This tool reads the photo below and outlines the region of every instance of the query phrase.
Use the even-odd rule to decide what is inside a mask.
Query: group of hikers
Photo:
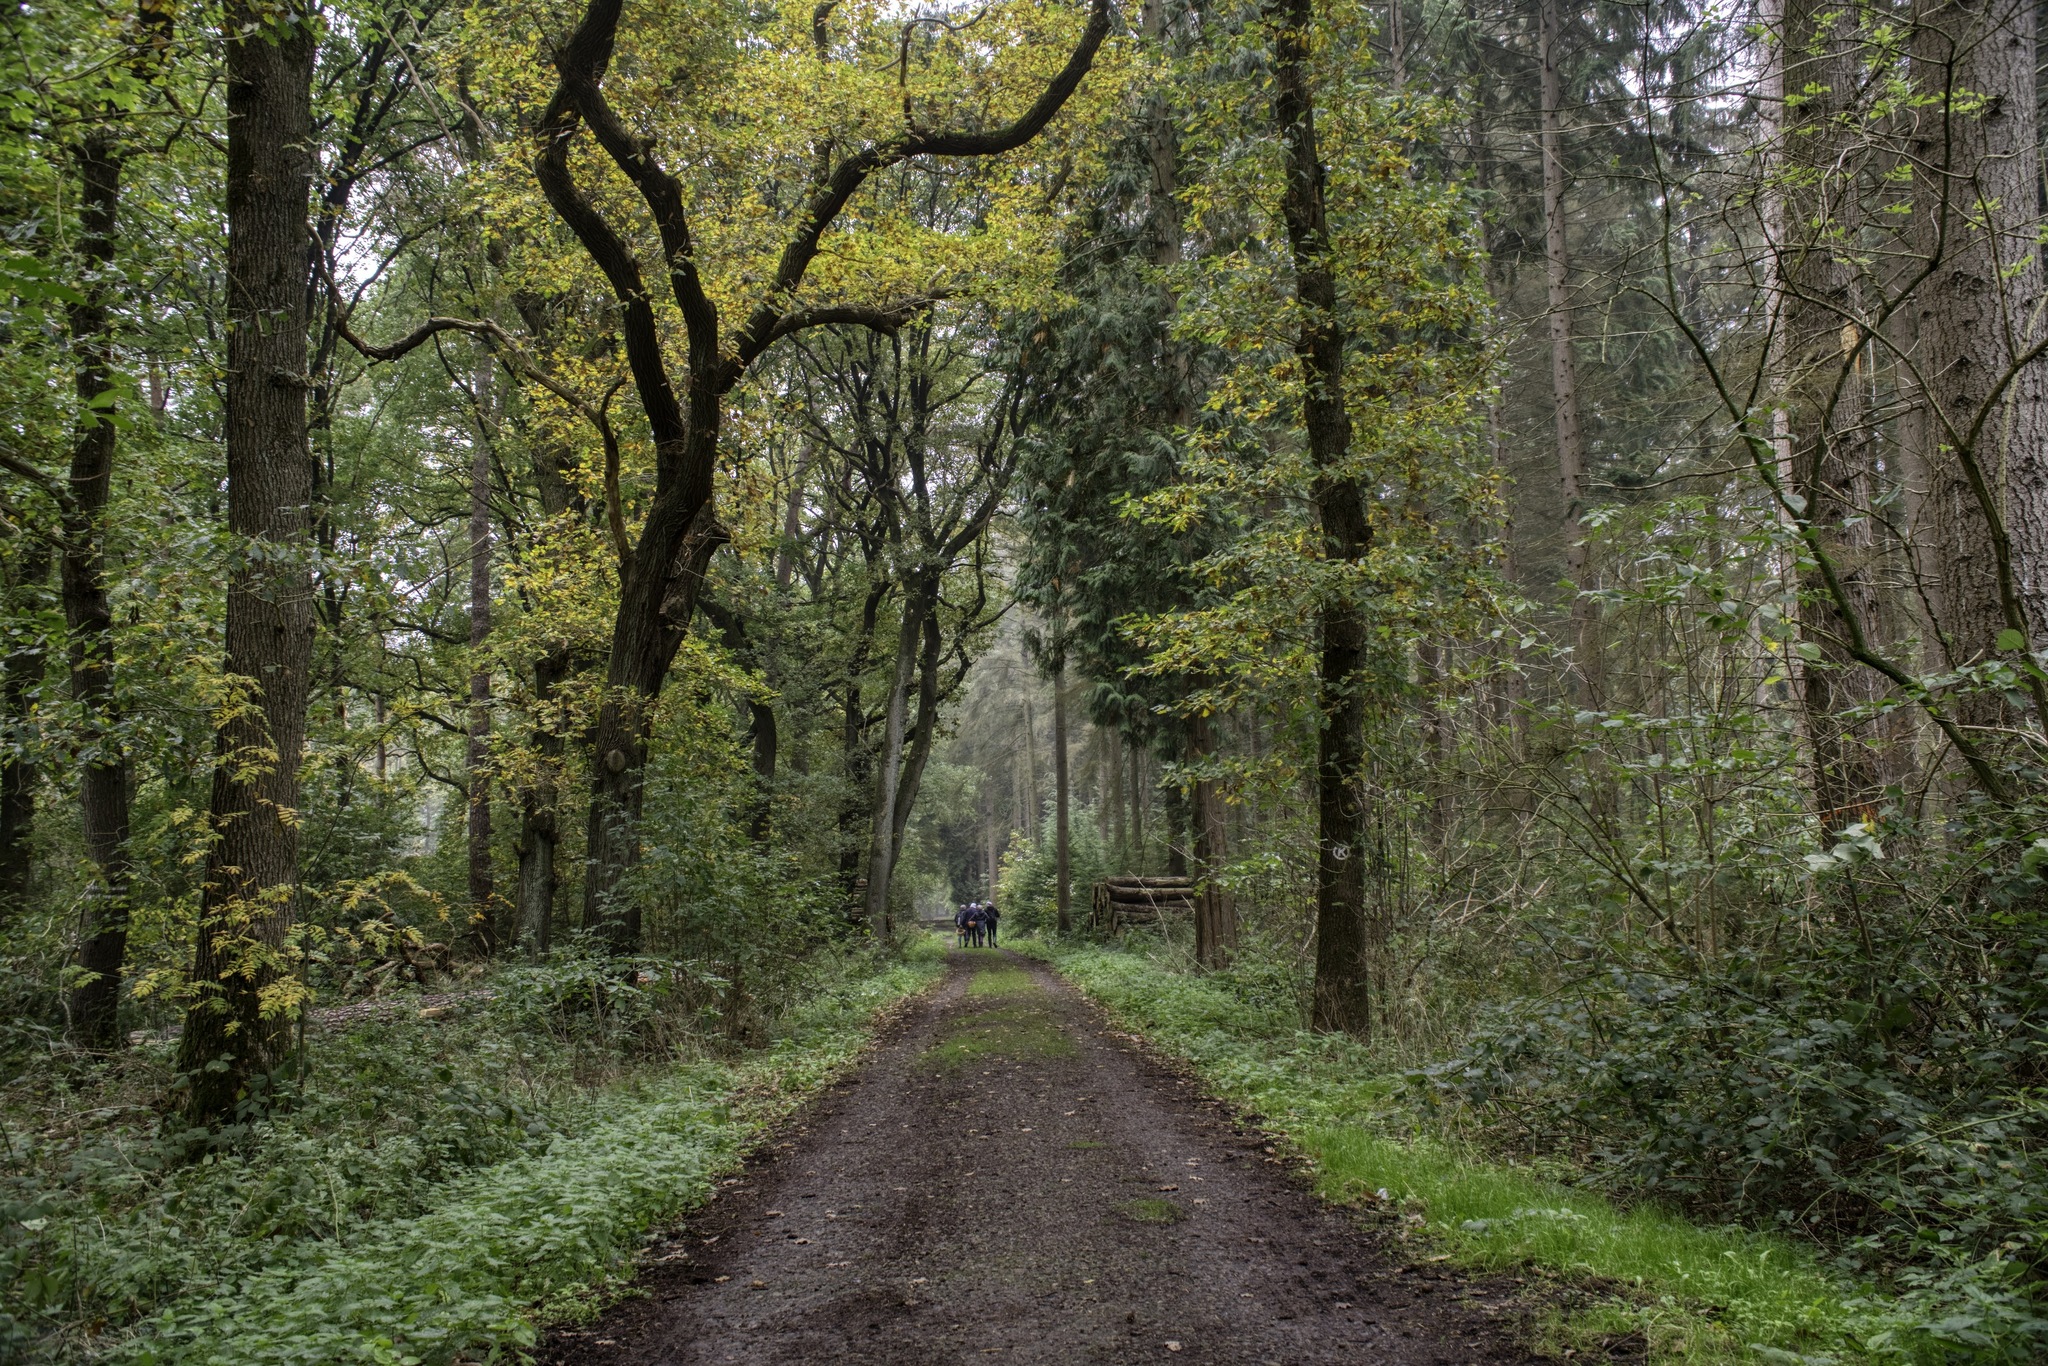
[[[970,902],[960,907],[953,920],[958,931],[960,947],[996,947],[999,913],[994,903]]]

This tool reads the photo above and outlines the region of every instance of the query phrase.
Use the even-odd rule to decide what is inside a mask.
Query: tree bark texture
[[[565,733],[568,723],[559,700],[559,687],[583,666],[564,641],[558,641],[532,663],[533,697],[529,742],[535,758],[535,773],[519,790],[520,826],[515,845],[518,864],[513,925],[528,959],[544,958],[552,948],[554,907],[559,888],[560,803],[568,743]],[[532,450],[531,463],[543,513],[551,520],[587,512],[586,502],[569,480],[576,453],[567,444],[541,443]],[[557,331],[556,316],[545,297],[529,293],[515,295],[515,305],[533,341],[545,349]]]
[[[491,468],[489,444],[480,433],[472,453],[469,496],[470,581],[469,586],[471,672],[466,756],[467,798],[467,877],[472,945],[479,956],[490,957],[497,951],[497,900],[492,850],[491,673],[484,655],[492,625],[492,597],[493,540],[489,497]]]
[[[1596,606],[1585,593],[1592,587],[1590,557],[1583,524],[1587,465],[1572,335],[1570,261],[1565,202],[1567,185],[1562,148],[1563,83],[1559,62],[1561,22],[1557,0],[1539,0],[1539,49],[1540,83],[1539,137],[1542,166],[1546,275],[1546,318],[1550,350],[1556,448],[1567,578],[1574,594],[1570,607],[1578,669],[1589,705],[1598,705],[1603,692]]]
[[[759,695],[750,694],[746,701],[749,716],[747,736],[756,789],[748,820],[749,837],[756,843],[766,841],[771,824],[773,787],[777,765],[779,737],[776,715],[772,704]],[[712,601],[700,600],[698,606],[720,633],[723,646],[747,667],[765,672],[765,661],[756,658],[748,637],[745,619],[738,611]]]
[[[729,537],[713,516],[708,495],[699,506],[691,532],[676,545],[680,568],[657,576],[664,595],[652,611],[630,610],[623,604],[614,631],[606,691],[593,731],[594,775],[586,832],[585,927],[598,930],[616,953],[636,953],[642,936],[639,904],[618,892],[621,879],[638,860],[645,773],[655,702],[678,648],[712,554]],[[625,598],[646,596],[640,572],[629,572]]]
[[[917,673],[918,655],[924,631],[926,585],[914,577],[906,580],[889,692],[885,705],[882,740],[876,759],[876,777],[869,838],[863,916],[872,933],[886,933],[889,921],[889,891],[894,871],[895,842],[892,837],[899,784],[902,776],[910,690]]]
[[[1855,322],[1862,314],[1858,271],[1845,257],[1861,220],[1861,187],[1837,169],[1860,84],[1862,51],[1855,12],[1812,0],[1785,0],[1768,100],[1776,107],[1785,189],[1772,217],[1781,355],[1774,361],[1785,418],[1784,478],[1803,506],[1801,514],[1826,553],[1862,630],[1873,640],[1887,638],[1872,515],[1878,455],[1869,410],[1868,343]],[[1806,574],[1800,598],[1800,636],[1816,657],[1801,657],[1798,670],[1803,718],[1812,753],[1812,781],[1817,820],[1826,836],[1871,815],[1885,782],[1885,767],[1873,746],[1885,738],[1880,720],[1851,721],[1845,713],[1878,701],[1886,689],[1882,678],[1853,659],[1844,607],[1816,575]]]
[[[1338,291],[1327,220],[1326,172],[1319,158],[1312,82],[1313,0],[1280,0],[1273,10],[1280,22],[1275,38],[1274,113],[1287,159],[1282,211],[1289,239],[1299,321],[1294,350],[1302,370],[1304,429],[1317,478],[1314,491],[1327,558],[1354,565],[1370,552],[1371,531],[1362,490],[1349,465],[1352,428],[1344,393],[1346,332],[1338,315]],[[1317,953],[1311,1020],[1316,1028],[1365,1035],[1370,1028],[1370,981],[1360,857],[1365,832],[1361,785],[1364,738],[1364,701],[1360,690],[1366,643],[1364,619],[1347,586],[1330,595],[1320,607],[1319,705],[1322,716],[1317,763],[1318,825]]]
[[[1228,966],[1238,938],[1234,900],[1217,880],[1228,853],[1223,808],[1213,778],[1198,775],[1192,788],[1192,872],[1200,888],[1195,901],[1196,960],[1201,967],[1215,971]],[[1206,762],[1216,752],[1212,721],[1207,715],[1189,718],[1189,758],[1199,765]]]
[[[1113,862],[1120,871],[1129,871],[1124,867],[1130,860],[1125,792],[1124,753],[1121,734],[1113,725],[1103,730],[1107,785],[1103,798],[1110,815],[1110,846]]]
[[[848,796],[840,810],[839,835],[841,874],[850,898],[866,905],[864,897],[851,898],[872,836],[871,820],[864,835],[861,830],[864,816],[871,817],[873,809],[864,812],[860,809],[872,772],[872,757],[867,740],[868,721],[861,680],[867,671],[881,607],[887,595],[886,581],[874,580],[864,600],[861,626],[849,657],[842,710],[842,762]]]
[[[289,1008],[275,993],[287,972],[286,939],[293,920],[298,846],[296,819],[314,626],[308,549],[313,472],[305,438],[307,206],[312,166],[311,88],[315,51],[313,16],[297,5],[280,12],[230,0],[224,15],[228,112],[226,439],[230,531],[238,549],[226,593],[226,672],[243,691],[220,722],[209,812],[215,844],[209,853],[179,1068],[190,1080],[189,1116],[207,1126],[225,1121],[283,1060],[290,1036]]]
[[[1936,624],[1949,664],[1968,664],[1993,654],[2000,633],[2015,629],[2036,649],[2048,642],[2048,376],[2032,351],[2042,337],[2042,274],[2035,237],[2040,153],[2035,88],[2036,8],[2019,0],[1957,0],[1928,7],[1918,18],[1910,48],[1913,80],[1922,104],[1913,137],[1913,205],[1919,248],[1932,272],[1916,294],[1913,371],[1918,381],[1908,439],[1916,441],[1928,484],[1923,506],[1932,536],[1930,562]],[[1985,692],[1959,701],[1956,715],[1969,726],[1999,725],[2005,709],[1997,694]]]
[[[935,590],[928,599],[922,628],[917,677],[918,709],[909,727],[901,774],[898,780],[890,827],[891,877],[900,864],[907,827],[936,738],[940,695],[940,672],[943,644]]]
[[[1190,874],[1189,853],[1192,841],[1189,832],[1190,801],[1179,783],[1161,781],[1162,814],[1166,847],[1168,876],[1186,877]]]
[[[1146,818],[1150,792],[1146,769],[1146,751],[1143,746],[1133,745],[1131,753],[1130,796],[1130,831],[1132,872],[1143,872],[1147,861]]]
[[[551,949],[554,904],[559,882],[556,864],[559,841],[559,780],[566,744],[558,711],[557,690],[573,663],[567,649],[557,649],[534,662],[534,707],[536,718],[532,736],[538,770],[536,778],[521,790],[521,823],[517,849],[519,862],[516,912],[521,943],[528,958],[543,958]]]
[[[118,1017],[129,922],[131,782],[114,671],[113,620],[106,579],[105,522],[117,449],[112,321],[109,307],[123,166],[115,132],[102,126],[86,133],[75,153],[80,180],[78,251],[83,298],[68,309],[79,414],[73,440],[60,575],[68,635],[71,695],[79,713],[79,799],[84,842],[97,874],[86,894],[79,965],[85,975],[71,994],[72,1025],[79,1043],[95,1051],[113,1051],[119,1044]]]
[[[1039,795],[1034,714],[1028,692],[1023,701],[1022,712],[1023,746],[1025,761],[1023,773],[1024,795],[1022,815],[1024,828],[1034,845],[1040,836],[1040,820],[1042,813]]]
[[[1065,671],[1063,662],[1056,665],[1051,674],[1054,708],[1053,746],[1055,791],[1055,896],[1057,929],[1063,934],[1071,932],[1072,914],[1070,800],[1070,782],[1065,687]]]

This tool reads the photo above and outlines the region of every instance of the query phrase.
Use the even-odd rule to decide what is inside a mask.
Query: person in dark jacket
[[[997,928],[1000,916],[995,903],[991,902],[979,906],[988,944],[992,948],[998,946]]]
[[[964,948],[968,946],[970,935],[970,913],[972,908],[971,904],[961,904],[955,915],[954,920],[958,934],[959,947]]]
[[[970,944],[975,947],[983,947],[985,927],[982,906],[978,903],[970,903],[967,909],[967,913]]]

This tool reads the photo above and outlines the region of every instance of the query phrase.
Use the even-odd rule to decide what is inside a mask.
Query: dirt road
[[[597,1323],[551,1335],[539,1355],[549,1364],[895,1366],[996,1361],[1046,1363],[1204,1362],[1219,1366],[1526,1362],[1508,1331],[1504,1289],[1407,1264],[1343,1213],[1321,1207],[1218,1105],[1150,1057],[1051,972],[1021,958],[976,951],[955,956],[946,982],[893,1029],[874,1058],[653,1255],[639,1288]]]

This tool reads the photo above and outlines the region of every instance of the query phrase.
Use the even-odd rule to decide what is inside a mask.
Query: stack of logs
[[[1144,877],[1134,876],[1114,876],[1094,884],[1090,918],[1095,926],[1114,932],[1126,925],[1157,924],[1165,913],[1191,913],[1194,907],[1195,885],[1193,879],[1183,876]]]

